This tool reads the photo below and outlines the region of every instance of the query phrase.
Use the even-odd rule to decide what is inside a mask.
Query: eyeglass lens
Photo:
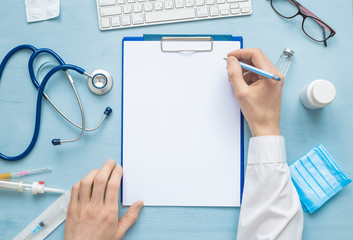
[[[321,22],[317,20],[310,17],[308,17],[304,20],[303,25],[303,30],[306,34],[312,38],[317,41],[324,41],[330,35],[330,31],[323,27]]]
[[[304,19],[302,26],[303,30],[308,36],[317,41],[324,41],[330,35],[330,31],[325,28],[323,23],[319,20],[316,19],[309,16],[305,18]],[[298,7],[293,1],[289,0],[272,0],[272,6],[277,13],[283,17],[288,18],[289,18],[293,17],[299,13],[299,9]]]
[[[296,15],[299,11],[298,7],[292,1],[288,0],[272,0],[272,6],[277,13],[282,16],[286,18],[290,18]]]

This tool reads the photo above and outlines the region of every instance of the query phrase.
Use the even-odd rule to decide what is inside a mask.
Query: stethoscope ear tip
[[[111,114],[112,110],[110,107],[107,107],[105,110],[104,114],[107,116],[109,116]]]
[[[54,139],[53,138],[52,143],[54,146],[61,145],[61,140],[59,139]]]

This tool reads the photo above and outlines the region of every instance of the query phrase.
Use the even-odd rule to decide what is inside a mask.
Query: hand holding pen
[[[278,75],[270,73],[261,69],[255,67],[245,63],[241,62],[239,62],[240,66],[244,69],[248,71],[249,72],[244,73],[243,76],[251,72],[262,76],[268,78],[278,81],[281,81],[281,79]],[[224,58],[224,60],[227,60],[227,58]]]
[[[228,54],[227,65],[229,81],[232,83],[235,94],[238,100],[243,113],[248,123],[253,136],[274,135],[280,135],[280,118],[281,102],[283,83],[283,76],[270,61],[260,49],[239,49]],[[275,81],[269,78],[247,70],[242,68],[240,62],[251,65],[268,73],[271,73],[281,78],[281,81]]]

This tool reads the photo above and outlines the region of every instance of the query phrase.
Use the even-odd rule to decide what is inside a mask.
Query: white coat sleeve
[[[283,136],[264,136],[260,137],[255,137],[250,139],[248,155],[248,159],[241,210],[239,220],[237,240],[298,240],[302,239],[303,221],[303,214],[299,198],[295,188],[292,182],[286,158],[285,140]]]

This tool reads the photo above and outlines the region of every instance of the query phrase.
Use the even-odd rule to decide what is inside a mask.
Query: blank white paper
[[[230,41],[214,41],[213,52],[175,53],[161,52],[160,41],[124,41],[123,86],[123,115],[122,119],[123,129],[122,142],[123,186],[122,199],[123,205],[129,205],[138,200],[143,200],[145,205],[154,206],[240,206],[241,180],[241,116],[240,109],[227,75],[225,58],[227,53],[240,48],[240,42]]]

